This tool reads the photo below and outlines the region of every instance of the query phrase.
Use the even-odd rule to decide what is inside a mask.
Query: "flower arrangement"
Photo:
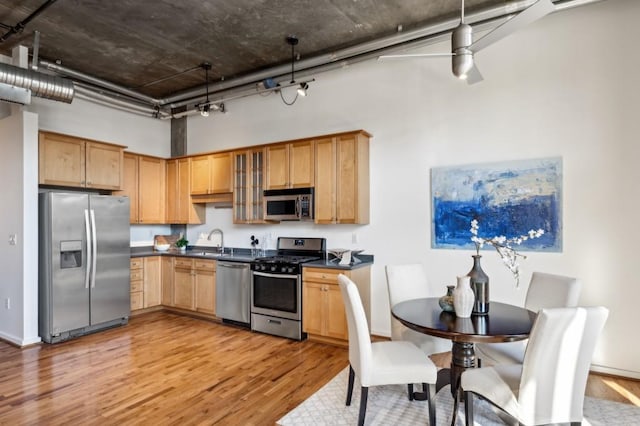
[[[485,244],[493,246],[497,251],[506,267],[511,271],[516,281],[516,287],[519,287],[519,267],[518,256],[526,260],[526,256],[516,251],[512,245],[519,245],[526,240],[540,237],[546,232],[542,229],[528,231],[526,235],[509,238],[502,236],[497,236],[487,239],[478,236],[479,225],[477,219],[471,220],[471,240],[475,243],[477,256],[479,251]]]

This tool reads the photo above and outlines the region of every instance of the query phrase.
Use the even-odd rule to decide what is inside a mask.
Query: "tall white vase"
[[[466,318],[470,317],[473,309],[475,298],[473,290],[471,289],[469,276],[457,276],[457,285],[453,292],[455,313],[457,317]]]

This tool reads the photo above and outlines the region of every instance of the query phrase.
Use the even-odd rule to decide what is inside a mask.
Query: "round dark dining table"
[[[437,390],[450,383],[452,393],[455,397],[458,393],[460,376],[465,369],[476,367],[476,361],[474,343],[485,343],[508,342],[522,340],[528,337],[536,317],[535,313],[524,308],[508,304],[491,301],[488,313],[483,315],[473,315],[469,318],[458,318],[454,313],[443,311],[439,305],[438,298],[422,298],[400,302],[392,307],[392,315],[407,327],[418,332],[451,340],[452,344],[451,368],[448,372],[444,369],[440,371],[438,377]]]

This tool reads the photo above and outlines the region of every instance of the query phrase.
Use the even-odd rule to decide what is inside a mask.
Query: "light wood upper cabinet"
[[[122,189],[115,194],[128,196],[130,200],[130,223],[134,224],[138,222],[138,156],[131,153],[124,153],[123,160],[123,180]]]
[[[190,193],[193,195],[204,195],[226,193],[233,192],[232,157],[232,152],[225,152],[201,156],[191,157],[191,174]]]
[[[139,158],[139,174],[138,178],[139,186],[139,190],[138,194],[139,200],[139,223],[165,223],[165,160],[160,158],[141,156]]]
[[[275,189],[298,188],[313,187],[315,176],[314,172],[315,166],[314,140],[305,140],[303,141],[270,145],[266,147],[266,168],[265,189]]]
[[[315,222],[321,224],[339,223],[354,224],[369,224],[369,141],[370,135],[365,132],[358,132],[317,139],[316,144],[316,162],[315,171],[316,175],[315,196]]]
[[[130,197],[130,224],[155,224],[165,223],[165,194],[166,190],[165,177],[165,159],[129,153],[125,153],[123,164],[123,190],[113,192],[118,195],[126,195]]]
[[[205,206],[200,204],[193,204],[190,191],[191,185],[191,158],[181,158],[179,159],[167,160],[166,167],[167,192],[166,213],[166,222],[173,224],[200,224],[204,222],[205,214]]]
[[[39,136],[39,184],[112,190],[120,189],[122,184],[123,146],[85,140],[80,138],[50,132],[40,131]]]

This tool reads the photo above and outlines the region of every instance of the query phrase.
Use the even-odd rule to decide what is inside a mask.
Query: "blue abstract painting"
[[[489,238],[503,236],[510,238],[526,234],[530,230],[544,229],[545,233],[540,238],[530,239],[518,246],[518,250],[557,252],[562,251],[562,159],[559,157],[436,168],[431,169],[432,211],[432,248],[456,248],[473,249],[476,245],[471,241],[470,220],[477,219],[479,224],[478,237]]]

